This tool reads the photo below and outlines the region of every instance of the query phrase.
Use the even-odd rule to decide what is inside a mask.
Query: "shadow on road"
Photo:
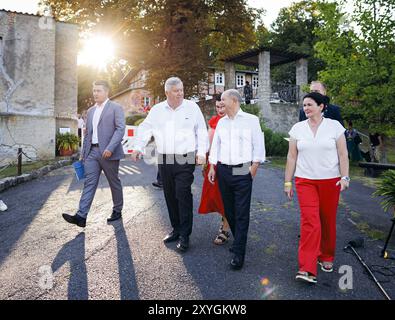
[[[111,223],[113,227],[117,242],[117,250],[118,264],[120,287],[120,296],[121,300],[139,300],[138,290],[132,256],[131,249],[129,243],[122,220]]]
[[[20,185],[1,193],[1,197],[8,206],[8,211],[1,213],[0,226],[0,265],[4,262],[13,249],[15,245],[22,237],[52,194],[68,177],[64,175],[50,178],[47,177],[35,180],[31,182]]]
[[[70,277],[68,285],[68,300],[86,300],[89,298],[88,293],[88,287],[87,270],[85,262],[85,233],[81,231],[75,238],[64,245],[58,253],[55,258],[52,264],[52,271],[55,272],[60,268],[67,262],[70,264]]]

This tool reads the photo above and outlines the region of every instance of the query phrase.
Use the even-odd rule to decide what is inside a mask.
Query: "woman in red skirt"
[[[227,242],[230,236],[230,227],[225,217],[224,212],[224,208],[221,195],[218,184],[217,179],[213,184],[209,182],[208,177],[209,166],[205,165],[203,171],[204,181],[202,191],[201,199],[199,208],[198,212],[201,214],[205,214],[213,212],[218,212],[222,217],[222,223],[220,227],[219,232],[214,240],[214,244],[221,245]],[[221,100],[221,95],[216,95],[216,109],[217,115],[212,117],[209,122],[209,129],[208,134],[211,147],[212,139],[213,139],[216,127],[219,121],[225,114],[225,108]]]
[[[323,112],[326,105],[326,97],[316,92],[312,92],[304,97],[303,108],[308,119],[295,124],[289,132],[290,138],[285,177],[284,190],[290,200],[293,196],[292,183],[292,178],[295,174],[295,182],[301,213],[301,235],[298,252],[299,268],[295,279],[311,283],[316,283],[317,263],[321,265],[321,270],[325,272],[332,272],[336,243],[336,216],[340,193],[349,187],[349,167],[347,147],[344,133],[345,129],[338,121],[323,117]]]

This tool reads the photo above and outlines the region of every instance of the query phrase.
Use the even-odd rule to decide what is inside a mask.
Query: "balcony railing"
[[[271,94],[270,98],[271,102],[276,103],[298,103],[299,101],[299,92],[300,86],[293,85],[273,84],[271,90]],[[259,99],[258,90],[259,89],[253,89],[253,95],[252,99]],[[236,88],[239,92],[244,99],[244,88],[242,87],[238,87],[240,88]]]

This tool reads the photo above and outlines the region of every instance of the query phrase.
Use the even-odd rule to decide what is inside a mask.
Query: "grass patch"
[[[264,252],[269,255],[273,255],[278,249],[277,245],[273,244],[271,245],[270,245],[264,249]]]
[[[266,159],[270,161],[269,166],[276,167],[274,168],[279,168],[285,170],[286,162],[287,161],[286,157],[268,157],[270,158]]]
[[[368,223],[364,222],[361,222],[356,225],[359,230],[370,238],[374,240],[385,240],[386,236],[385,233],[379,230],[373,229],[370,227]]]
[[[40,161],[29,163],[23,164],[22,167],[22,174],[26,174],[43,167],[51,164],[55,161],[51,161],[47,160],[49,161]],[[0,179],[4,179],[2,178],[17,176],[17,166],[13,165],[0,172]]]
[[[369,187],[376,188],[379,180],[377,178],[367,177],[364,174],[364,168],[359,167],[357,163],[350,162],[349,169],[349,174],[352,180],[356,180]],[[267,159],[271,162],[267,164],[270,165],[268,166],[275,168],[285,170],[286,162],[287,161],[286,157],[270,157]]]
[[[357,212],[353,211],[351,213],[351,217],[355,219],[358,219],[360,216],[361,215]]]

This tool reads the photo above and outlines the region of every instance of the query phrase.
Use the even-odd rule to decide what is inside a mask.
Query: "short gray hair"
[[[180,78],[176,77],[171,77],[167,79],[165,83],[165,91],[167,92],[169,91],[171,87],[181,84],[183,84]]]
[[[223,92],[223,96],[225,94],[229,96],[231,98],[237,101],[241,104],[243,101],[243,100],[239,92],[235,89],[230,89]]]

